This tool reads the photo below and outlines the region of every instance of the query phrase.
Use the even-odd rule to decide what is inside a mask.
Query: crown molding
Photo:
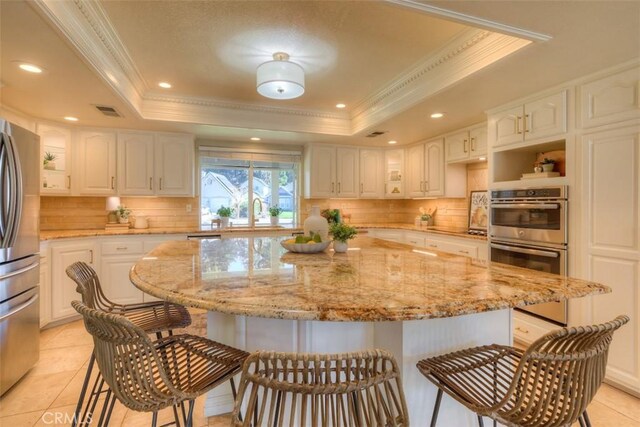
[[[431,15],[462,23],[469,24],[475,27],[479,27],[533,41],[542,42],[551,40],[552,36],[516,27],[485,19],[449,10],[412,0],[385,0],[386,2],[410,9],[419,11]]]

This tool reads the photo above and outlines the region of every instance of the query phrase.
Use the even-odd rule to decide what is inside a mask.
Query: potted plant
[[[326,209],[322,211],[321,215],[326,218],[329,224],[333,223],[337,223],[341,222],[340,211],[337,209]]]
[[[329,232],[332,236],[334,241],[333,246],[335,252],[339,253],[346,252],[348,248],[347,240],[354,238],[358,233],[355,227],[350,226],[344,223],[332,223],[329,228]]]
[[[116,215],[118,219],[118,222],[122,224],[127,224],[129,221],[129,215],[131,214],[131,210],[127,208],[123,205],[119,205],[116,210]]]
[[[221,223],[221,227],[223,228],[228,226],[229,224],[229,217],[234,214],[234,209],[230,207],[226,207],[223,205],[218,209],[216,213],[220,217]]]
[[[552,172],[555,166],[556,161],[545,157],[540,163],[541,166],[544,172]]]
[[[43,161],[43,165],[44,169],[49,170],[54,170],[56,169],[56,165],[54,161],[56,160],[57,156],[54,154],[50,152],[45,152]]]
[[[276,205],[277,206],[273,206],[269,207],[269,209],[271,225],[276,226],[278,225],[279,220],[279,216],[283,211],[283,209]]]
[[[420,217],[419,215],[420,221],[420,225],[426,226],[433,225],[433,216],[432,214],[425,211],[423,207],[420,207],[419,211],[420,213]]]

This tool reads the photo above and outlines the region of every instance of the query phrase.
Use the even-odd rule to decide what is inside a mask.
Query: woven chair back
[[[83,316],[86,329],[93,336],[95,358],[104,379],[119,400],[127,407],[134,410],[147,412],[156,411],[173,404],[182,399],[182,393],[172,385],[155,348],[145,331],[122,316],[93,309],[78,301],[73,301],[71,306]]]
[[[516,372],[511,388],[509,410],[501,415],[517,425],[534,426],[558,426],[567,425],[578,418],[586,409],[600,386],[605,374],[609,346],[614,332],[630,320],[628,316],[619,316],[612,321],[600,325],[566,328],[560,329],[547,334],[533,343],[524,354]]]
[[[93,268],[84,262],[76,262],[66,268],[66,273],[77,285],[76,291],[81,294],[83,303],[90,308],[99,309],[109,311],[115,304],[110,301],[104,294],[97,274]]]
[[[404,427],[409,425],[407,410],[398,367],[394,357],[382,350],[332,355],[261,352],[252,354],[244,364],[241,383],[233,415],[233,426],[271,426],[276,427],[298,425],[318,427],[367,426]]]

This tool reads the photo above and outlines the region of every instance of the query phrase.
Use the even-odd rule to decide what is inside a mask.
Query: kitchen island
[[[411,419],[414,425],[423,425],[429,420],[436,390],[415,368],[416,362],[423,358],[471,346],[493,343],[510,344],[512,339],[512,307],[610,292],[607,287],[590,282],[475,260],[367,237],[359,237],[351,242],[348,253],[293,254],[286,252],[279,243],[283,236],[168,242],[160,245],[137,263],[130,272],[131,281],[142,291],[168,301],[208,310],[208,338],[251,351],[262,349],[303,352],[344,352],[376,347],[390,350],[398,358]],[[451,399],[443,399],[440,419],[448,425],[475,425],[476,417]],[[209,394],[205,410],[208,416],[230,411],[232,407],[231,391],[220,387]]]

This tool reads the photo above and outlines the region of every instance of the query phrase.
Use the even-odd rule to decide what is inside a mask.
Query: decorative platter
[[[284,240],[279,243],[287,250],[291,252],[300,253],[316,253],[324,251],[330,244],[331,242],[330,240],[323,242],[310,244],[308,243],[286,243]]]

